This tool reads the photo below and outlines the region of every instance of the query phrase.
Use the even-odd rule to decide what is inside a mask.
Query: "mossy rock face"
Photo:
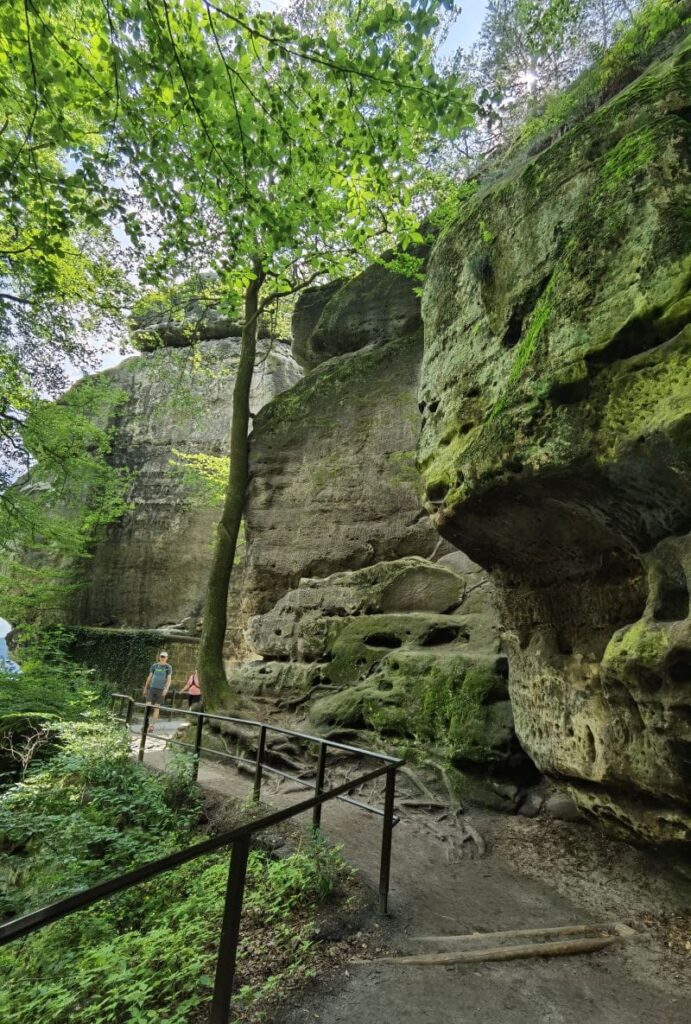
[[[293,323],[294,338],[293,354],[302,365],[310,369],[333,357],[356,351],[370,345],[382,345],[398,337],[404,337],[420,331],[420,300],[417,292],[418,282],[375,263],[349,281],[330,284],[320,289],[311,289],[297,301]]]
[[[373,728],[381,735],[399,740],[409,740],[436,751],[452,764],[489,765],[507,764],[517,752],[507,685],[498,659],[486,658],[483,666],[477,658],[453,651],[441,657],[438,653],[416,649],[403,648],[384,657],[376,669],[365,681],[317,701],[312,706],[310,720],[316,728],[333,730],[359,728]]]
[[[442,613],[454,610],[461,606],[467,587],[465,578],[451,569],[434,564],[423,558],[411,556],[400,560],[385,562],[351,572],[336,573],[324,579],[303,579],[297,588],[284,595],[269,612],[251,619],[248,626],[248,640],[255,651],[265,657],[314,660],[330,649],[350,618],[387,612],[393,617],[399,613]]]
[[[635,800],[661,807],[658,840],[679,839],[682,819],[691,838],[691,795],[689,791],[690,697],[678,679],[691,669],[685,659],[688,581],[679,581],[664,624],[649,608],[656,570],[647,555],[659,544],[688,530],[691,501],[691,338],[689,328],[688,109],[690,40],[676,38],[673,49],[536,156],[525,155],[468,200],[431,255],[423,301],[425,347],[420,391],[423,426],[417,454],[428,505],[440,533],[493,573],[510,644],[511,693],[518,736],[542,771],[575,781],[581,795],[607,792],[608,816],[621,796],[622,822],[636,830]],[[650,821],[641,811],[641,833],[650,838]]]
[[[193,350],[164,348],[145,355],[134,356],[97,375],[124,396],[122,401],[100,425],[112,435],[111,460],[131,478],[128,492],[129,510],[118,522],[111,524],[92,551],[92,557],[75,565],[79,587],[66,595],[55,609],[55,621],[73,625],[150,629],[176,628],[193,633],[199,624],[212,557],[219,507],[198,483],[181,456],[227,456],[231,422],[230,401],[240,354],[240,338],[225,339],[199,342]],[[251,409],[257,411],[279,392],[297,382],[302,374],[286,347],[258,343],[258,362],[251,387]],[[229,606],[231,631],[238,627],[242,572],[234,571]]]
[[[320,669],[318,665],[293,662],[262,661],[258,660],[244,663],[229,673],[229,679],[232,689],[250,697],[256,696],[307,693],[320,680]]]
[[[503,653],[490,585],[481,569],[459,553],[444,566],[414,556],[320,579],[306,579],[280,599],[273,610],[250,621],[249,639],[266,660],[243,664],[232,676],[241,693],[252,696],[276,692],[308,709],[310,728],[330,735],[370,729],[374,742],[402,742],[439,755],[446,765],[467,766],[482,773],[520,773],[527,760],[516,741],[507,684],[507,662]]]
[[[250,482],[247,509],[248,567],[245,606],[251,614],[267,612],[281,596],[296,588],[302,578],[326,577],[343,570],[353,570],[412,555],[429,556],[440,541],[424,509],[420,483],[415,466],[415,448],[418,432],[417,390],[422,341],[420,332],[394,338],[381,347],[371,347],[329,360],[308,373],[302,381],[264,408],[254,420],[250,454]]]
[[[155,630],[122,629],[87,627],[71,627],[66,630],[68,641],[67,651],[72,659],[93,669],[98,685],[106,681],[111,685],[113,691],[129,694],[139,698],[152,663],[156,661],[161,650],[165,649],[169,654],[169,662],[173,669],[173,688],[182,688],[187,677],[196,667],[199,638]]]

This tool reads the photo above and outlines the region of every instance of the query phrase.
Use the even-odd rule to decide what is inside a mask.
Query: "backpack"
[[[166,684],[170,666],[157,663],[152,666],[152,676],[150,686],[153,689],[164,689]]]

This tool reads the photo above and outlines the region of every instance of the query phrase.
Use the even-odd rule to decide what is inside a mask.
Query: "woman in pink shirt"
[[[184,687],[180,692],[182,694],[187,694],[188,704],[189,709],[192,710],[201,702],[202,696],[201,687],[198,673],[196,667],[188,678]]]

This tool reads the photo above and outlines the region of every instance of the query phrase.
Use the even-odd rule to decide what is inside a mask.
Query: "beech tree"
[[[0,130],[9,216],[0,222],[9,303],[22,308],[38,294],[61,296],[60,282],[50,268],[76,266],[81,274],[67,300],[83,290],[87,306],[97,307],[95,282],[116,280],[109,244],[101,262],[89,255],[98,236],[127,237],[127,251],[138,256],[140,281],[161,286],[206,269],[216,273],[230,309],[244,307],[242,354],[234,392],[229,481],[217,539],[204,616],[200,667],[210,702],[218,703],[228,694],[222,659],[228,586],[247,487],[249,390],[254,365],[258,316],[275,301],[328,274],[347,272],[394,240],[401,248],[420,240],[415,190],[417,170],[442,142],[470,122],[471,102],[455,77],[435,70],[428,41],[452,6],[452,0],[326,0],[323,29],[256,9],[246,0],[11,0],[0,14],[0,28],[12,59],[0,68],[0,96],[12,99]],[[18,349],[16,318],[9,329],[14,355]]]
[[[130,133],[146,151],[152,123],[157,123],[156,146],[177,155],[163,186],[159,167],[139,176],[140,188],[158,216],[161,243],[148,269],[157,276],[183,271],[183,264],[210,266],[219,276],[231,308],[242,294],[244,321],[241,354],[233,397],[229,480],[217,536],[204,611],[199,666],[209,702],[220,703],[228,694],[222,655],[226,626],[228,589],[245,502],[248,477],[249,390],[255,361],[257,320],[272,303],[324,276],[353,269],[359,256],[373,255],[394,238],[403,246],[422,240],[413,206],[416,172],[424,153],[468,120],[469,101],[454,79],[442,79],[424,53],[424,39],[435,27],[444,3],[341,4],[338,11],[340,31],[330,30],[324,37],[304,34],[275,15],[239,13],[240,7],[205,5],[206,24],[200,23],[197,5],[165,10],[159,22],[150,23],[148,49],[155,59],[140,69],[140,82],[153,67],[167,66],[175,71],[162,90],[155,79],[146,82],[147,103],[166,106],[137,136],[136,121]],[[143,166],[145,153],[137,152],[134,161]]]

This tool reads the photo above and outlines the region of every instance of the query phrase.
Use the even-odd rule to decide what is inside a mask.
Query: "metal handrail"
[[[382,754],[294,732],[278,726],[181,709],[181,713],[196,717],[195,769],[198,765],[204,719],[223,719],[259,727],[260,739],[255,763],[254,800],[260,800],[262,770],[277,771],[264,763],[267,730],[308,739],[320,745],[314,795],[308,799],[156,860],[13,920],[0,926],[0,946],[26,936],[72,913],[148,880],[210,852],[230,846],[232,850],[222,922],[209,1024],[228,1024],[237,950],[247,862],[252,837],[257,833],[312,809],[315,827],[320,826],[322,805],[331,800],[343,798],[356,787],[386,774],[386,781],[382,837],[380,863],[379,894],[380,911],[386,915],[388,907],[392,834],[396,819],[394,813],[396,773],[404,761]],[[327,747],[333,747],[383,762],[379,767],[328,790],[323,790]],[[129,701],[124,721],[129,727],[134,707],[145,707],[139,756],[142,761],[152,704],[138,704],[130,695],[113,694],[111,698]]]
[[[331,740],[327,738],[301,732],[276,725],[255,720],[204,712],[198,712],[164,705],[160,705],[163,710],[197,718],[201,717],[207,720],[225,721],[243,725],[264,728],[268,731],[302,739],[318,744],[327,743],[329,747],[342,750],[346,752],[374,758],[392,763],[404,763],[395,757]],[[130,701],[133,708],[144,708],[154,706],[144,702],[136,701],[131,695],[116,693],[112,693],[111,701],[117,699]]]
[[[393,763],[398,759],[387,755],[279,726],[254,720],[177,708],[173,705],[161,705],[161,710],[168,712],[169,718],[174,712],[197,720],[196,740],[194,744],[171,738],[163,742],[171,743],[194,751],[195,762],[194,775],[196,780],[201,753],[206,753],[242,764],[255,766],[255,800],[259,799],[263,770],[308,788],[312,787],[310,783],[266,763],[264,759],[266,732],[273,732],[304,740],[313,743],[349,753]],[[224,721],[260,729],[260,740],[257,757],[254,761],[228,751],[215,751],[200,745],[204,720]],[[111,697],[113,708],[116,700],[129,702],[126,715],[119,720],[130,726],[135,708],[145,708],[145,714],[140,735],[139,760],[143,762],[148,721],[146,710],[153,706],[143,702],[139,702],[127,694],[113,693]],[[382,816],[384,812],[378,808],[348,796],[339,796],[339,800],[360,808],[371,814]],[[398,824],[399,818],[394,815],[394,825]],[[319,823],[315,812],[315,824]]]

